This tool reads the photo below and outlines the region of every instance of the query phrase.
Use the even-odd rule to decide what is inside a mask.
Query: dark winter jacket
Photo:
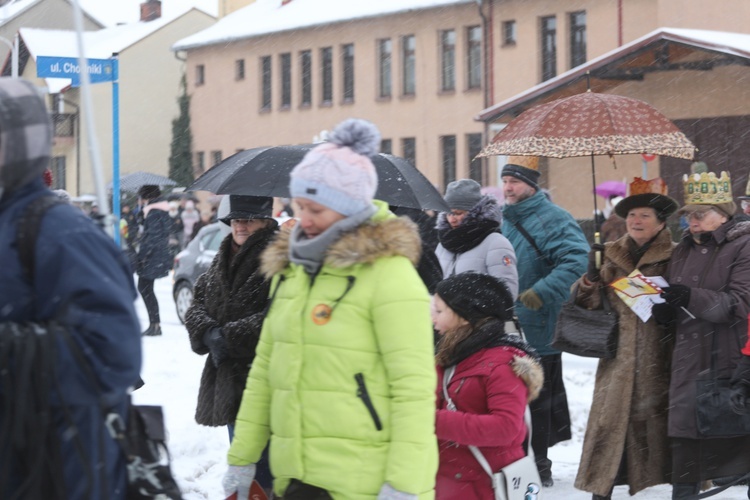
[[[250,236],[233,258],[231,253],[233,241],[231,233],[225,237],[210,268],[196,282],[193,301],[186,314],[185,322],[193,351],[200,355],[210,352],[203,341],[204,334],[211,328],[220,327],[229,348],[229,358],[216,367],[210,353],[206,361],[201,379],[195,418],[199,424],[213,426],[233,424],[240,404],[248,373],[255,355],[255,350],[259,337],[269,292],[269,283],[259,272],[259,256],[275,234],[275,229],[262,229]]]
[[[695,412],[696,380],[710,378],[712,341],[716,342],[718,355],[716,376],[726,378],[730,377],[741,356],[740,350],[747,337],[747,320],[750,309],[750,222],[741,222],[731,219],[713,232],[712,238],[704,245],[696,244],[687,232],[674,251],[668,270],[668,279],[670,283],[686,285],[692,289],[687,309],[697,318],[693,319],[681,310],[677,311],[676,341],[673,358],[670,392],[669,436],[698,439]]]
[[[524,413],[529,400],[536,398],[543,384],[543,371],[530,346],[512,337],[504,337],[503,324],[495,320],[474,331],[463,343],[478,338],[484,341],[474,344],[473,352],[457,363],[455,372],[448,385],[448,392],[458,411],[449,410],[442,390],[445,368],[438,365],[438,379],[436,432],[438,439],[440,458],[436,487],[436,499],[480,500],[493,498],[490,479],[469,450],[468,445],[478,446],[495,472],[526,455],[523,446],[527,433],[524,421]],[[501,337],[506,338],[508,342],[499,341]]]
[[[104,430],[101,403],[124,414],[128,388],[138,379],[141,360],[140,328],[133,304],[136,294],[128,265],[116,245],[78,209],[66,204],[56,206],[48,210],[41,221],[33,257],[34,278],[32,283],[22,272],[17,251],[18,222],[29,203],[42,196],[54,196],[43,184],[41,174],[48,163],[52,140],[51,127],[46,109],[35,88],[23,80],[2,78],[0,84],[0,128],[3,132],[3,146],[0,150],[0,183],[5,189],[0,201],[0,331],[15,325],[23,335],[40,339],[39,332],[54,333],[54,388],[50,397],[50,418],[56,428],[66,494],[44,496],[48,498],[117,500],[124,499],[126,475],[124,454]],[[21,359],[4,359],[0,387],[0,427],[7,430],[7,409],[21,410],[20,403],[24,398],[31,398],[36,381],[32,376],[23,377],[6,387],[8,367],[17,366]],[[33,439],[23,443],[21,453],[2,448],[0,454],[5,467],[3,476],[10,478],[12,484],[28,478],[19,455],[28,452],[34,438],[43,438],[45,427],[31,428]],[[73,353],[60,330],[50,328],[55,321],[79,347],[96,378],[92,379]],[[16,136],[19,123],[35,126],[26,130],[33,141]],[[53,449],[45,445],[43,458],[51,459]],[[100,481],[104,477],[109,486],[102,493]],[[27,324],[31,322],[38,324],[34,333]],[[0,497],[11,498],[9,491],[3,490]],[[29,123],[37,113],[40,121]],[[13,436],[16,440],[24,435],[20,432]],[[2,350],[9,346],[3,339]],[[8,393],[19,390],[21,396]],[[42,478],[47,486],[50,478]]]
[[[443,279],[443,275],[440,263],[435,253],[435,249],[437,245],[437,234],[434,219],[421,210],[411,208],[390,206],[390,208],[393,213],[399,216],[405,216],[409,218],[417,224],[422,245],[421,255],[417,266],[417,270],[422,280],[430,293],[434,293],[434,290],[438,283]]]
[[[634,263],[632,256],[632,241],[627,234],[614,242],[606,243],[599,282],[591,283],[581,277],[578,282],[577,304],[592,309],[601,309],[600,289],[604,287],[607,298],[619,318],[617,356],[613,359],[599,360],[593,396],[575,488],[603,496],[608,495],[616,481],[623,456],[627,465],[627,482],[631,496],[649,486],[670,482],[671,466],[671,453],[667,430],[669,377],[674,338],[672,329],[665,329],[652,318],[645,323],[607,285],[630,274],[636,267],[646,276],[664,276],[674,246],[669,230],[665,229],[659,233],[646,252]]]
[[[439,214],[437,220],[438,235],[440,243],[436,250],[443,272],[444,277],[469,271],[492,275],[503,280],[515,299],[519,292],[516,254],[511,243],[500,231],[501,210],[494,197],[485,195],[469,212],[457,228],[451,228],[447,221],[445,213]]]
[[[531,288],[541,299],[544,305],[538,310],[530,310],[518,300],[516,304],[516,312],[529,343],[542,355],[547,355],[560,353],[550,346],[559,312],[563,303],[569,298],[571,286],[587,269],[589,245],[580,227],[569,213],[552,203],[543,192],[539,191],[529,198],[515,204],[503,206],[502,232],[511,242],[518,258],[519,293]],[[535,242],[544,257],[541,257],[517,228],[515,224],[521,224]]]
[[[169,249],[169,239],[173,224],[173,220],[168,213],[169,207],[167,201],[156,199],[143,208],[144,219],[143,230],[139,243],[137,275],[145,279],[157,279],[167,276],[172,266],[172,255]]]

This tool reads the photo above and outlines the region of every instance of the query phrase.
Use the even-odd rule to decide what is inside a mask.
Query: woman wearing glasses
[[[666,274],[670,285],[662,294],[666,303],[654,305],[653,312],[656,320],[663,324],[674,324],[676,335],[671,371],[668,430],[672,445],[672,465],[673,499],[687,498],[698,493],[701,481],[731,477],[750,472],[750,436],[730,437],[714,437],[699,433],[696,415],[696,399],[700,396],[697,380],[731,377],[742,356],[741,351],[747,336],[747,322],[750,304],[750,223],[734,215],[737,207],[731,196],[729,173],[723,172],[719,178],[713,173],[693,174],[684,178],[686,204],[679,212],[687,217],[689,225],[673,254]]]
[[[467,271],[471,271],[489,275],[502,279],[515,300],[518,294],[518,277],[515,252],[509,240],[500,231],[502,209],[493,195],[482,195],[480,183],[470,179],[461,179],[448,184],[444,198],[451,210],[438,215],[437,224],[439,243],[435,252],[442,268],[444,278]]]

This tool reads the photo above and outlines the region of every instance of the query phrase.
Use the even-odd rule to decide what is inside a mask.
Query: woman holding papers
[[[660,276],[664,274],[674,245],[665,220],[679,208],[677,202],[666,195],[666,187],[661,179],[646,181],[638,179],[630,185],[630,195],[616,205],[615,212],[626,220],[627,233],[616,241],[596,246],[591,250],[589,270],[577,283],[578,288],[576,303],[594,309],[601,307],[601,290],[619,315],[619,338],[616,358],[599,360],[593,398],[575,487],[592,493],[593,500],[610,499],[614,485],[628,485],[630,495],[650,486],[670,482],[670,447],[667,434],[668,394],[671,354],[673,339],[671,333],[650,318],[645,323],[620,298],[610,284],[638,270],[643,276]],[[596,252],[602,255],[600,269],[596,264]]]
[[[693,174],[684,178],[686,205],[679,211],[687,217],[689,225],[673,254],[666,276],[670,286],[661,294],[666,303],[654,307],[653,314],[662,322],[675,325],[676,333],[670,389],[669,435],[672,440],[673,480],[673,498],[685,498],[698,492],[701,481],[730,477],[750,472],[750,436],[708,437],[709,431],[699,435],[696,414],[697,398],[706,391],[699,392],[697,381],[731,377],[742,357],[741,350],[747,338],[747,321],[750,305],[750,223],[738,220],[728,173],[722,172],[721,177],[711,173]],[[724,419],[717,419],[715,426],[722,426]]]

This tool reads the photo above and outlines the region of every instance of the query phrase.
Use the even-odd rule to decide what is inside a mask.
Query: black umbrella
[[[204,190],[218,194],[235,194],[276,197],[289,197],[289,173],[316,144],[254,148],[246,150],[227,158],[207,171],[188,187],[188,191]],[[378,187],[375,198],[396,206],[444,211],[450,210],[438,191],[420,171],[403,158],[381,153],[372,159],[378,175]]]
[[[120,178],[120,189],[123,191],[136,192],[144,185],[157,185],[162,187],[167,186],[174,186],[178,183],[167,177],[149,172],[138,171],[121,177]],[[108,188],[112,189],[112,183],[110,183]]]

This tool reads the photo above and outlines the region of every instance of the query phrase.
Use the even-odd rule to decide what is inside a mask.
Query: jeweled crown
[[[718,204],[732,202],[732,192],[730,176],[728,172],[722,171],[721,176],[717,178],[716,174],[712,172],[697,174],[685,175],[683,176],[685,204]]]

